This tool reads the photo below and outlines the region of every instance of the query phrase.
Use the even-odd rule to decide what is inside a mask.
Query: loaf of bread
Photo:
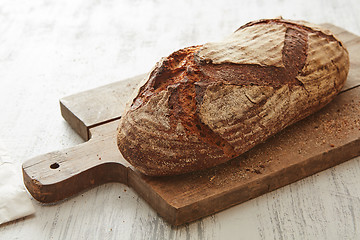
[[[305,22],[276,19],[266,19],[248,23],[220,42],[211,43],[184,48],[173,53],[159,62],[144,80],[122,116],[118,130],[118,146],[124,158],[143,174],[155,176],[179,174],[211,167],[225,162],[247,151],[276,133],[320,109],[332,100],[342,88],[347,77],[349,66],[348,52],[342,43],[329,31],[321,27]]]

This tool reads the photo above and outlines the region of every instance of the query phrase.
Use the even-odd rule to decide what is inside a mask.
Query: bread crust
[[[118,136],[118,148],[126,159],[143,174],[155,176],[179,174],[207,168],[223,163],[245,152],[291,124],[300,120],[320,109],[332,100],[344,85],[349,69],[349,57],[346,48],[330,31],[309,23],[278,19],[266,19],[248,23],[241,27],[230,36],[222,41],[182,49],[161,60],[149,74],[128,106],[119,123]]]

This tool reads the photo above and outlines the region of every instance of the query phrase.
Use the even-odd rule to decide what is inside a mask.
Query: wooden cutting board
[[[121,156],[116,144],[116,130],[120,116],[131,93],[143,76],[137,77],[66,97],[60,100],[61,112],[64,118],[86,142],[75,147],[46,154],[30,159],[23,164],[23,174],[25,185],[34,198],[41,202],[50,203],[65,199],[86,189],[108,182],[121,182],[131,187],[140,195],[162,216],[171,224],[178,225],[192,221],[238,204],[346,161],[360,154],[360,37],[329,24],[324,24],[342,39],[349,51],[351,66],[346,86],[336,99],[319,112],[289,127],[241,156],[214,168],[189,174],[170,177],[148,177],[138,172]]]

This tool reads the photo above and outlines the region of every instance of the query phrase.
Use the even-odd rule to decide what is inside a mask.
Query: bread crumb
[[[261,174],[261,171],[257,169],[254,169],[254,173],[259,174]]]

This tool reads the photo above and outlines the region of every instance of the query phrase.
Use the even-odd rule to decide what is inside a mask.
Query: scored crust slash
[[[247,151],[281,130],[319,110],[331,101],[341,90],[346,80],[349,69],[349,55],[341,41],[327,29],[305,22],[276,19],[269,19],[247,23],[223,41],[185,48],[175,52],[158,63],[145,79],[136,96],[130,102],[120,121],[118,136],[118,146],[124,158],[144,174],[156,176],[163,175],[174,175],[208,168],[225,162]]]

